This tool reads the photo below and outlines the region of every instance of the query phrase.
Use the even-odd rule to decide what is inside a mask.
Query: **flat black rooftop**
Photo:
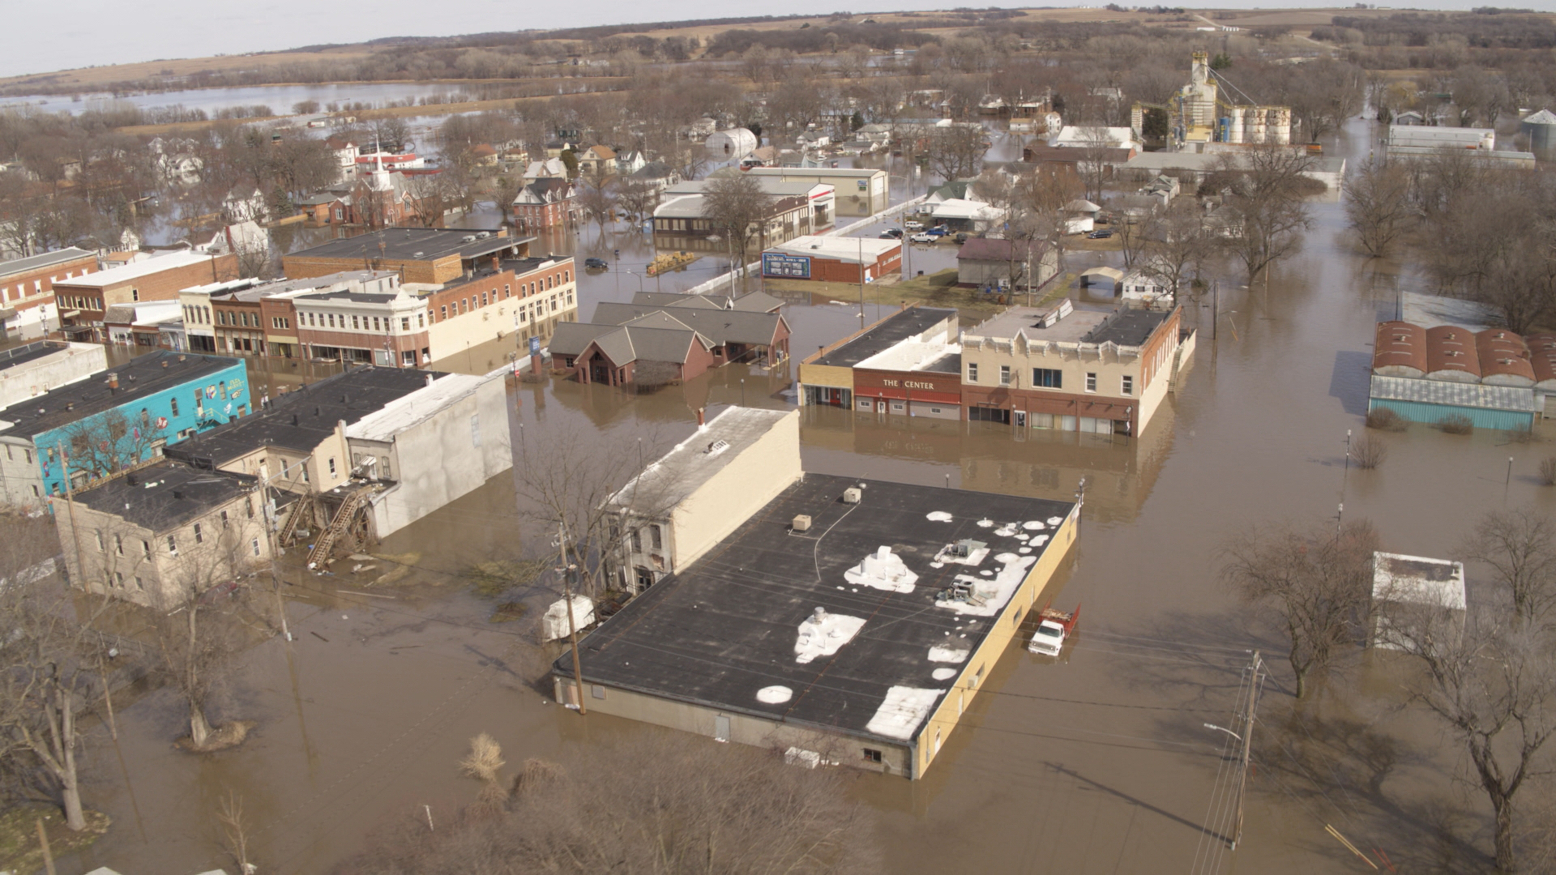
[[[1142,346],[1151,335],[1169,316],[1171,312],[1143,309],[1120,309],[1082,337],[1081,342],[1102,344],[1110,341],[1118,346],[1135,347]]]
[[[409,369],[368,367],[350,370],[275,397],[267,407],[248,416],[224,424],[165,449],[166,456],[206,467],[220,466],[265,447],[279,447],[310,454],[342,420],[350,424],[427,385],[428,378],[441,378],[444,373]]]
[[[99,486],[75,493],[74,501],[94,510],[117,516],[158,533],[185,525],[233,501],[253,489],[258,478],[247,475],[198,469],[172,461],[163,461],[111,480]],[[213,531],[206,537],[217,537]]]
[[[815,360],[814,364],[844,367],[853,367],[862,361],[880,353],[911,337],[920,334],[940,322],[957,314],[956,309],[915,307],[901,311],[870,327],[858,336]]]
[[[962,358],[961,353],[947,353],[919,369],[920,371],[942,373],[951,373],[960,374],[962,370],[961,364]]]
[[[902,744],[919,733],[922,722],[900,736],[884,736],[868,728],[893,686],[946,692],[955,680],[934,678],[936,669],[976,670],[977,666],[930,660],[930,647],[974,651],[998,616],[970,616],[936,604],[935,596],[962,574],[989,580],[1005,566],[1001,554],[1035,560],[1043,554],[1056,527],[1049,520],[1068,516],[1072,503],[809,474],[763,508],[691,566],[653,585],[580,643],[584,680],[686,702]],[[798,663],[796,646],[801,627],[819,608],[836,617],[864,619],[856,635],[832,655]],[[844,573],[883,546],[888,546],[918,578],[908,593],[849,583]],[[963,538],[986,542],[989,556],[978,565],[931,565],[942,548]],[[777,705],[758,701],[758,691],[774,686],[788,687],[793,697]],[[813,518],[809,533],[790,533],[791,520],[801,513]],[[862,484],[864,496],[858,506],[842,503],[844,489]],[[565,655],[552,666],[559,676],[572,677],[571,659]],[[928,519],[934,512],[951,516],[947,522]]]
[[[98,413],[129,404],[139,399],[238,365],[241,359],[159,350],[134,358],[129,362],[92,374],[83,380],[60,387],[0,411],[0,420],[11,425],[0,428],[0,435],[29,438]],[[118,375],[119,389],[111,389],[106,381],[108,372]]]
[[[485,231],[491,236],[466,241],[467,237],[479,235],[482,231],[470,229],[438,229],[388,228],[361,235],[334,240],[318,246],[292,253],[289,258],[363,259],[365,264],[376,259],[399,261],[433,261],[454,255],[467,260],[493,254],[533,241],[532,237],[498,236],[495,231]]]
[[[23,345],[0,350],[0,370],[16,367],[68,349],[68,344],[59,341],[45,340],[38,340]]]

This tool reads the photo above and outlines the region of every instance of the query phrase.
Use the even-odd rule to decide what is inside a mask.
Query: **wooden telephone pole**
[[[1260,653],[1255,651],[1250,668],[1249,690],[1242,736],[1243,747],[1242,754],[1242,772],[1239,785],[1236,823],[1230,849],[1235,850],[1240,839],[1244,820],[1244,806],[1247,779],[1251,761],[1251,743],[1262,665]]]

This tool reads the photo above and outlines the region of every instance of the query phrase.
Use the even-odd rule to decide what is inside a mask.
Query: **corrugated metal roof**
[[[1523,412],[1532,412],[1537,409],[1535,394],[1532,388],[1487,385],[1474,383],[1463,383],[1373,375],[1371,379],[1371,397],[1375,399],[1407,401],[1447,406],[1466,407]]]
[[[1419,378],[1425,374],[1428,365],[1426,349],[1426,329],[1406,322],[1389,321],[1378,323],[1375,334],[1373,372],[1388,376]]]

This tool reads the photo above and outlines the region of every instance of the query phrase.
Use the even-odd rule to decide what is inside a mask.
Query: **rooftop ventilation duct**
[[[862,491],[856,487],[851,487],[844,490],[843,497],[843,502],[847,504],[859,504],[862,499]]]
[[[791,525],[792,530],[796,532],[808,532],[811,526],[812,520],[809,515],[796,515],[793,519]]]

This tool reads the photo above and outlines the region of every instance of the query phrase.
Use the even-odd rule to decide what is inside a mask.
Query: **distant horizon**
[[[447,37],[478,33],[743,17],[725,4],[702,0],[645,6],[634,21],[604,18],[612,11],[599,9],[519,9],[501,0],[469,0],[460,6],[459,26],[444,26],[455,18],[429,18],[425,3],[408,0],[379,0],[364,21],[363,7],[347,4],[322,4],[312,0],[275,0],[262,12],[247,4],[213,5],[184,0],[143,0],[129,16],[121,3],[87,0],[73,8],[68,18],[42,4],[27,4],[12,15],[13,34],[37,33],[48,37],[22,41],[0,57],[0,77],[43,75],[86,67],[289,50],[311,45],[354,44],[393,37]],[[848,4],[853,14],[947,10],[949,5],[925,0],[885,0],[864,5]],[[1188,9],[1345,9],[1333,3],[1309,0],[1266,6],[1222,0],[1201,0]],[[1483,3],[1452,0],[1415,0],[1397,11],[1466,11]],[[787,9],[784,15],[824,15],[838,10],[835,5],[803,0]],[[1048,8],[1096,8],[1105,3],[1056,3]],[[998,3],[1003,8],[1030,8],[1030,4]],[[430,29],[418,33],[411,22],[424,22]]]

